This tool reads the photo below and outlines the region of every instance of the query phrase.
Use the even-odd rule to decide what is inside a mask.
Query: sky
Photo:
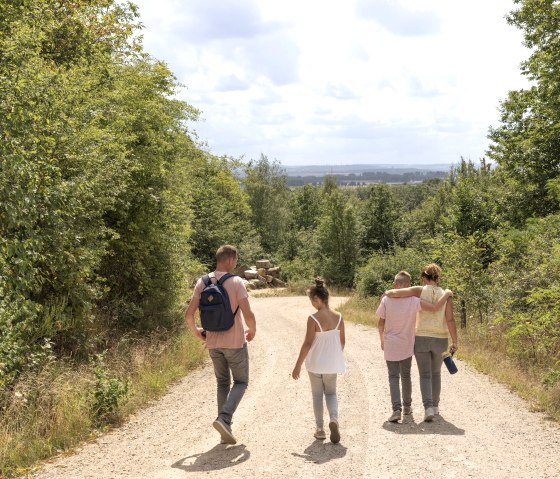
[[[202,112],[199,121],[191,125],[209,152],[247,160],[258,159],[262,154],[285,165],[404,164],[451,164],[463,158],[479,161],[488,149],[488,127],[499,125],[499,106],[508,91],[528,86],[518,65],[529,56],[520,31],[506,22],[505,15],[515,7],[512,0],[206,0],[132,0],[139,6],[145,50],[157,59],[165,61],[184,87],[177,96]]]

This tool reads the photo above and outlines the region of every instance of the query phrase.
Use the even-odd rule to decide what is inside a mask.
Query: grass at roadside
[[[361,324],[373,327],[377,327],[377,317],[374,315],[377,308],[378,299],[370,298],[362,298],[354,295],[345,303],[338,308],[338,311],[340,311],[345,319],[358,324]]]
[[[459,332],[460,348],[457,354],[459,358],[464,360],[480,371],[499,381],[530,403],[531,410],[543,412],[560,424],[560,384],[547,388],[540,379],[543,371],[536,367],[529,365],[522,367],[507,356],[503,348],[503,343],[482,333],[477,327],[473,326]]]
[[[459,350],[456,354],[458,358],[464,360],[477,369],[507,386],[529,402],[532,410],[544,412],[555,421],[560,422],[560,384],[548,389],[540,381],[543,372],[532,368],[522,368],[508,357],[503,349],[502,342],[498,336],[493,336],[474,325],[467,329],[459,330]],[[378,304],[378,298],[361,298],[353,295],[339,310],[347,321],[377,327],[377,319],[374,314]]]
[[[95,376],[94,364],[77,366],[67,362],[53,362],[41,372],[23,377],[12,391],[2,398],[5,406],[0,419],[0,477],[13,477],[26,471],[38,461],[76,445],[123,421],[130,414],[164,394],[170,384],[200,364],[204,357],[204,351],[200,343],[184,330],[176,335],[164,337],[158,336],[140,340],[124,339],[114,349],[109,351],[102,365],[102,383],[99,374]],[[114,402],[117,395],[113,386],[126,383],[128,392],[124,401]],[[98,408],[101,400],[106,406],[106,413],[100,417]]]

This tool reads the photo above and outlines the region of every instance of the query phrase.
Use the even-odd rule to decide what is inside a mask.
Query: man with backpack
[[[213,363],[217,384],[218,417],[213,423],[214,428],[220,433],[222,443],[235,444],[236,440],[231,429],[232,417],[242,398],[248,385],[249,375],[249,366],[247,342],[254,338],[256,331],[256,320],[249,303],[246,289],[240,277],[229,274],[236,266],[238,255],[237,249],[230,245],[222,245],[216,253],[216,270],[198,280],[185,315],[187,324],[196,337],[205,342]],[[195,326],[195,311],[200,310],[202,328]],[[247,326],[245,331],[240,310]],[[230,371],[233,378],[233,387],[231,387]]]

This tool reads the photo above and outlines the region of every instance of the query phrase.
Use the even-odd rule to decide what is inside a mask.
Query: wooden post
[[[460,323],[461,329],[465,329],[467,325],[466,308],[465,300],[461,299],[460,304],[461,302],[461,309],[460,313],[461,319]]]

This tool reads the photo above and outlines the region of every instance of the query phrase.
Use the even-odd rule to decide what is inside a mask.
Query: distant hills
[[[316,175],[321,176],[335,174],[357,174],[367,172],[382,172],[395,174],[399,174],[415,172],[448,172],[453,164],[434,164],[412,165],[408,164],[402,165],[380,164],[352,164],[348,165],[306,165],[290,166],[282,165],[289,176],[295,176]]]
[[[352,164],[350,165],[313,165],[291,166],[282,166],[288,177],[288,186],[302,186],[306,184],[321,184],[326,175],[335,177],[339,185],[352,186],[366,185],[372,183],[400,183],[419,182],[433,178],[444,178],[448,176],[452,164],[403,165],[365,164]]]

